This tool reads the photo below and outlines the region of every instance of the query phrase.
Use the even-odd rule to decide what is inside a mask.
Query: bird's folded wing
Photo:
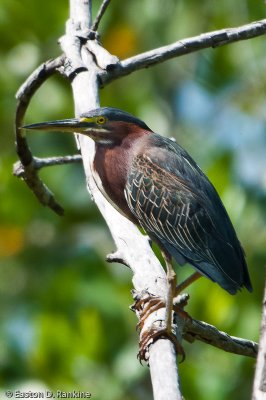
[[[142,226],[147,232],[163,243],[167,242],[185,257],[199,262],[207,259],[211,262],[215,262],[212,255],[208,250],[208,237],[215,229],[211,218],[206,211],[201,205],[196,193],[192,192],[185,182],[152,162],[149,157],[143,155],[135,157],[128,179],[125,192],[128,204],[132,212],[137,218]]]
[[[207,178],[192,159],[176,145],[174,151],[157,148],[137,155],[133,160],[125,189],[125,196],[130,209],[151,238],[164,248],[181,264],[188,262],[205,275],[233,294],[244,284],[251,291],[251,286],[248,274],[243,251],[235,233],[234,229],[218,195],[214,188]],[[163,158],[160,153],[164,153]]]

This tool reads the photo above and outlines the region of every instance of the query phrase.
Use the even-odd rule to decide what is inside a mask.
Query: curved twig
[[[50,76],[54,74],[64,61],[64,56],[59,57],[45,62],[34,71],[23,84],[18,91],[16,95],[18,102],[16,110],[15,124],[16,144],[17,153],[21,161],[23,169],[20,169],[20,177],[22,177],[28,186],[43,205],[48,206],[59,215],[63,215],[64,211],[60,204],[55,199],[53,194],[41,180],[38,175],[33,156],[29,147],[23,130],[19,128],[23,125],[23,120],[30,101],[32,97],[37,90]]]

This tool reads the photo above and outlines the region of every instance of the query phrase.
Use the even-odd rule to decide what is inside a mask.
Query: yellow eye
[[[96,121],[97,124],[102,124],[106,123],[107,119],[105,117],[101,116],[97,118]]]

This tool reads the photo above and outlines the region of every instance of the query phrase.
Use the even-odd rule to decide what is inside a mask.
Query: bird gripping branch
[[[251,292],[252,287],[243,250],[228,215],[216,190],[197,164],[185,150],[176,143],[152,131],[144,122],[128,113],[115,108],[103,107],[88,112],[77,118],[40,123],[24,126],[26,129],[49,130],[77,133],[89,136],[96,144],[92,172],[98,188],[111,204],[121,213],[134,223],[141,226],[161,250],[166,263],[169,288],[165,301],[166,305],[166,319],[164,331],[170,335],[172,324],[172,301],[177,292],[175,274],[171,261],[173,257],[181,266],[188,262],[198,271],[190,281],[194,280],[202,275],[217,283],[230,294],[234,294],[244,286]]]

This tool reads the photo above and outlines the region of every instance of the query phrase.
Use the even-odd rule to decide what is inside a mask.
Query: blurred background
[[[115,248],[103,220],[87,193],[81,165],[49,167],[40,174],[65,208],[65,216],[61,218],[41,206],[23,182],[12,176],[12,165],[17,159],[14,142],[13,123],[16,103],[15,93],[28,75],[42,62],[61,53],[56,41],[63,33],[68,11],[68,1],[1,0],[0,13],[0,158],[0,314],[0,385],[2,389],[61,390],[91,391],[93,400],[152,400],[152,393],[148,367],[140,365],[136,358],[138,338],[135,328],[137,317],[128,309],[132,301],[130,291],[132,287],[130,270],[120,265],[105,263],[105,256]],[[204,277],[189,289],[191,299],[187,309],[193,317],[213,324],[232,335],[258,340],[266,260],[266,130],[265,126],[266,90],[266,41],[264,36],[216,49],[209,49],[169,61],[155,67],[137,72],[111,84],[101,91],[101,105],[119,107],[143,119],[155,131],[175,138],[189,152],[211,179],[223,200],[246,252],[254,293],[244,291],[235,296],[231,296]],[[135,0],[112,2],[100,26],[101,40],[109,51],[123,59],[141,52],[208,31],[237,26],[265,18],[266,6],[262,0],[215,1],[211,0]],[[193,344],[184,343],[187,359],[179,368],[185,398],[203,400],[250,399],[255,364],[254,360],[230,354],[198,342]],[[73,116],[73,104],[69,84],[61,77],[53,77],[39,91],[31,103],[25,122],[30,123]],[[29,141],[35,156],[45,156],[75,154],[74,138],[54,133],[28,133]],[[181,278],[191,272],[190,266],[178,271]],[[102,2],[94,0],[94,14]]]

